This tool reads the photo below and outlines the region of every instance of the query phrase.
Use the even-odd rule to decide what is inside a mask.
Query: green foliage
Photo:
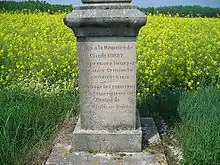
[[[157,8],[152,7],[144,8],[140,8],[140,10],[146,13],[157,14],[159,13],[164,14],[169,14],[173,16],[178,15],[182,17],[190,16],[191,17],[220,17],[220,8],[200,7],[202,6],[165,6],[163,7],[155,7]]]
[[[68,114],[76,112],[78,105],[77,89],[78,69],[76,51],[76,41],[71,30],[66,27],[63,23],[63,18],[66,14],[50,14],[46,12],[41,12],[32,14],[16,13],[0,13],[1,20],[0,25],[0,117],[0,164],[7,165],[18,163],[16,165],[24,164],[31,151],[39,141],[47,139],[56,132],[57,127],[62,123]],[[219,88],[220,66],[220,20],[216,18],[181,18],[177,16],[174,17],[161,15],[149,15],[147,26],[143,27],[138,38],[137,49],[137,69],[138,79],[137,83],[139,99],[147,99],[142,107],[144,110],[148,109],[146,115],[156,117],[167,118],[169,124],[174,125],[173,119],[179,121],[178,113],[175,111],[180,93],[174,91],[179,88],[187,90],[199,89],[203,84],[208,85],[212,84]],[[182,126],[180,131],[182,139],[182,144],[186,160],[185,164],[198,164],[202,162],[208,163],[210,160],[215,163],[219,163],[219,117],[219,94],[216,90],[208,88],[203,93],[200,89],[197,93],[188,93],[182,97],[179,108],[180,117],[182,121]]]
[[[207,88],[202,88],[195,92],[186,92],[181,96],[178,110],[180,115],[181,121],[179,130],[180,136],[180,142],[182,146],[184,154],[184,160],[183,164],[189,165],[199,165],[220,164],[220,104],[220,91],[213,87],[205,87]]]
[[[176,89],[162,93],[159,94],[154,96],[150,95],[147,95],[143,98],[139,99],[137,103],[137,107],[139,111],[141,116],[150,117],[151,117],[157,120],[162,120],[165,122],[160,124],[165,124],[164,127],[165,128],[159,128],[160,133],[161,133],[168,130],[165,129],[172,128],[176,125],[174,124],[178,123],[180,121],[179,114],[177,110],[177,109],[179,102],[179,98],[183,90],[184,89],[180,89],[176,88]]]
[[[220,20],[215,18],[211,19],[205,18],[189,18],[171,17],[160,15],[158,16],[149,16],[147,26],[143,27],[138,37],[137,52],[138,96],[153,95],[176,88],[195,89],[205,82],[208,84],[215,84],[219,89],[220,65]],[[76,50],[76,40],[71,30],[64,25],[63,20],[64,14],[59,14],[51,15],[47,13],[26,14],[20,13],[15,14],[5,13],[0,13],[1,20],[0,25],[1,29],[0,34],[0,88],[21,81],[25,78],[34,78],[37,80],[46,80],[52,84],[61,83],[67,81],[73,81],[77,87],[78,69]]]
[[[59,89],[59,86],[55,87],[51,87],[46,84],[42,84],[38,82],[33,82],[29,84],[22,83],[15,86],[10,86],[4,89],[0,89],[0,158],[0,165],[21,165],[28,164],[29,159],[32,157],[31,153],[34,153],[38,143],[49,140],[52,137],[64,120],[76,114],[78,107],[78,95],[75,89],[71,87],[63,93],[62,90],[64,89]]]
[[[19,2],[11,1],[1,1],[0,4],[0,11],[5,12],[5,11],[13,13],[14,12],[32,13],[41,12],[47,12],[51,14],[56,13],[65,12],[69,12],[72,10],[72,6],[70,5],[61,5],[53,4],[55,5],[50,4],[45,1],[35,1],[30,0],[26,1]]]
[[[149,16],[147,26],[143,27],[139,34],[137,50],[138,54],[137,72],[138,74],[138,95],[143,96],[151,94],[156,95],[160,93],[166,93],[166,92],[176,88],[183,88],[186,90],[192,90],[197,88],[202,85],[214,84],[220,89],[220,76],[220,20],[216,18],[189,18],[171,17],[160,15],[158,16]]]
[[[76,83],[78,67],[77,66],[75,38],[74,37],[71,30],[64,25],[63,20],[64,14],[59,14],[51,15],[47,13],[28,14],[18,13],[17,14],[1,13],[1,20],[0,25],[1,29],[0,34],[0,87],[6,86],[20,79],[22,82],[24,78],[30,78],[35,77],[35,79],[45,79],[51,83],[61,83],[60,80],[67,80],[72,79]]]
[[[1,1],[0,4],[0,11],[3,12],[22,12],[26,13],[47,12],[51,14],[59,12],[69,12],[73,9],[71,5],[64,5],[52,4],[45,2],[47,1],[43,1],[35,0],[37,1],[29,0],[27,1],[18,2],[12,1]],[[142,11],[148,14],[150,13],[153,14],[169,14],[173,16],[178,15],[182,17],[190,16],[191,17],[220,17],[220,8],[214,8],[198,6],[194,5],[195,6],[168,6],[158,7],[138,8]]]

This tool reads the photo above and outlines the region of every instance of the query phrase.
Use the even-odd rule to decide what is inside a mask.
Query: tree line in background
[[[37,12],[47,12],[51,14],[59,12],[68,12],[72,10],[72,6],[70,5],[64,5],[54,4],[50,4],[45,1],[37,1],[30,0],[26,1],[19,2],[11,1],[1,1],[0,4],[0,11],[13,12],[28,12],[32,13]]]
[[[51,14],[59,12],[69,12],[73,9],[71,5],[66,5],[50,4],[45,1],[34,1],[30,0],[28,1],[19,2],[11,1],[1,1],[0,4],[0,11],[13,12],[48,12]],[[196,6],[165,6],[163,7],[157,7],[139,8],[141,11],[147,14],[160,14],[158,13],[166,14],[177,15],[177,14],[181,17],[189,16],[194,17],[220,17],[220,8],[215,8]]]
[[[156,14],[160,13],[165,14],[177,15],[177,14],[182,17],[188,16],[197,17],[220,17],[220,8],[214,8],[198,6],[194,5],[196,6],[168,6],[153,8],[155,7],[141,8],[140,9],[141,11],[147,13]]]

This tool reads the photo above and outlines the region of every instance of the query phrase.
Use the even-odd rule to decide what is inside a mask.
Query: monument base
[[[156,127],[153,118],[141,118],[142,140],[142,152],[119,152],[113,153],[106,151],[99,151],[79,152],[73,150],[72,144],[73,138],[73,134],[69,129],[69,132],[61,133],[63,135],[59,136],[58,142],[56,142],[48,159],[46,162],[46,165],[102,165],[106,164],[115,165],[123,165],[127,164],[132,165],[154,165],[156,164],[167,165],[165,157],[160,148],[160,138]],[[127,140],[127,145],[131,145],[129,143]],[[103,137],[106,134],[102,134]],[[154,148],[155,144],[157,147]],[[124,136],[124,138],[129,138]],[[99,144],[96,142],[97,146]],[[75,129],[77,130],[77,126]],[[88,136],[92,136],[91,134]],[[126,140],[123,141],[126,142]],[[126,135],[129,136],[131,135]]]
[[[74,130],[72,143],[73,151],[83,151],[96,152],[94,153],[101,152],[141,152],[142,148],[141,143],[142,145],[142,133],[140,121],[140,119],[138,116],[137,125],[137,129],[135,130],[115,130],[111,131],[105,130],[85,130],[81,129],[81,125],[80,118]]]

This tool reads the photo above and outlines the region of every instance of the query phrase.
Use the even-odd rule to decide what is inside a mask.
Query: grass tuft
[[[49,140],[55,134],[58,129],[59,125],[66,119],[66,117],[74,115],[77,111],[78,106],[77,103],[78,96],[76,91],[70,90],[69,92],[57,94],[51,92],[51,94],[44,95],[42,89],[36,89],[34,90],[27,87],[23,87],[19,86],[11,86],[4,89],[0,89],[0,156],[0,165],[21,165],[26,164],[31,157],[28,153],[33,153],[36,148],[35,147],[40,142]]]
[[[198,165],[220,164],[220,91],[213,87],[206,87],[193,92],[184,92],[180,98],[178,110],[179,114],[180,114],[181,122],[179,126],[180,142],[182,146],[184,153],[184,160],[183,164]]]

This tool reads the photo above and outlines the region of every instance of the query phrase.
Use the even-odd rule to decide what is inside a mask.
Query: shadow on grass
[[[178,140],[177,147],[181,147],[184,158],[185,159],[181,159],[181,163],[185,165],[192,164],[204,165],[213,164],[220,164],[220,98],[220,91],[214,86],[207,86],[191,91],[178,91],[159,95],[155,97],[148,97],[138,104],[141,116],[153,117],[159,129],[160,134],[168,131],[165,129],[175,128],[177,139]],[[170,136],[165,143],[174,144],[176,148],[176,142],[172,143],[173,142]],[[160,121],[159,126],[157,121]]]
[[[144,99],[138,102],[137,107],[139,110],[141,118],[142,117],[153,117],[156,122],[156,123],[160,133],[161,132],[165,131],[170,128],[173,128],[177,122],[178,123],[180,121],[180,117],[177,110],[181,93],[181,90],[177,90],[179,91],[174,91],[167,93],[161,93],[160,95],[154,96],[148,96]]]
[[[179,144],[174,144],[172,139],[171,136],[176,135],[173,131],[173,127],[175,129],[181,121],[180,114],[179,116],[178,109],[179,103],[182,91],[183,90],[176,90],[171,92],[161,93],[160,95],[154,96],[148,96],[138,102],[137,107],[139,110],[141,118],[142,117],[152,117],[157,127],[157,131],[161,134],[165,134],[167,136],[161,136],[162,142],[163,140],[162,144],[153,147],[154,149],[164,153],[166,155],[166,159],[169,165],[176,165],[178,164],[178,160],[176,156],[170,150],[168,146],[175,146]],[[149,144],[146,145],[149,146]]]

